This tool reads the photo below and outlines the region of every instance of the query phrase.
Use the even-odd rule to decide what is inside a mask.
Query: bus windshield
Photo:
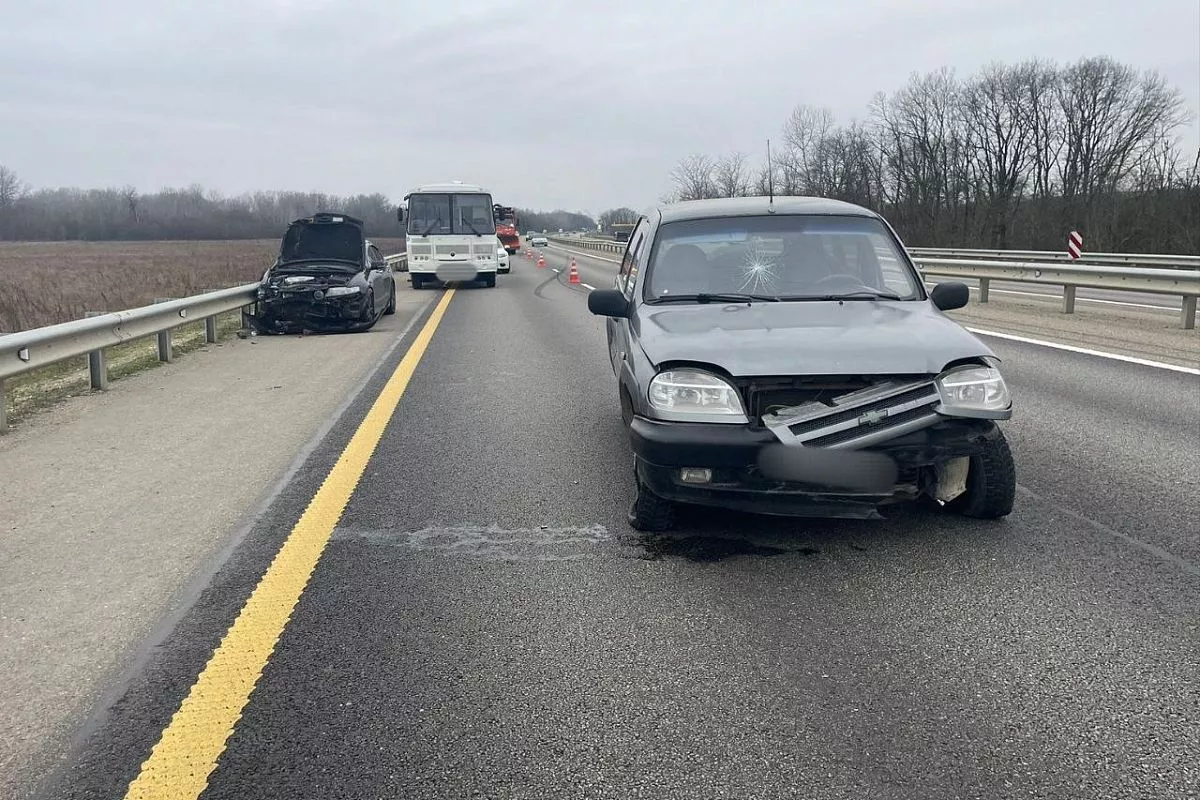
[[[413,235],[493,235],[495,231],[491,198],[483,194],[424,194],[410,196],[408,204],[408,234]]]

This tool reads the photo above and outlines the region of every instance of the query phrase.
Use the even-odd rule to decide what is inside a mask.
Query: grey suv
[[[929,292],[895,232],[880,215],[856,205],[824,199],[756,197],[676,203],[641,219],[633,230],[613,289],[592,291],[588,309],[606,319],[610,360],[619,382],[620,405],[634,451],[637,493],[629,523],[641,531],[671,528],[675,502],[787,515],[872,518],[887,504],[924,498],[972,517],[999,518],[1012,512],[1016,481],[1012,455],[997,422],[1011,417],[1011,398],[992,351],[942,312],[966,305],[970,295],[964,283],[942,283]]]

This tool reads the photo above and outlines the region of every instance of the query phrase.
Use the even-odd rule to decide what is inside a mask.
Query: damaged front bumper
[[[866,449],[854,450],[784,445],[768,430],[718,424],[668,422],[634,416],[630,429],[631,443],[637,458],[638,477],[653,493],[668,500],[761,513],[793,516],[877,518],[879,506],[912,500],[926,494],[948,500],[962,487],[964,459],[979,453],[987,442],[999,436],[999,427],[991,420],[942,418],[931,425]]]
[[[948,416],[935,385],[927,380],[885,382],[823,402],[804,403],[762,415],[762,426],[672,422],[635,416],[629,428],[640,481],[658,496],[675,501],[772,514],[827,517],[877,517],[878,507],[927,495],[946,502],[964,491],[968,461],[1001,433],[994,419]]]
[[[256,327],[263,332],[287,333],[305,330],[322,331],[335,331],[352,329],[363,323],[368,314],[369,297],[360,292],[338,296],[326,296],[326,291],[340,284],[307,284],[300,287],[265,285],[260,287],[253,314]]]

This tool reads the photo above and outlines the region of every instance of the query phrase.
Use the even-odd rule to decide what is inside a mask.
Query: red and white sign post
[[[1071,231],[1068,238],[1067,252],[1072,260],[1080,259],[1082,252],[1082,236],[1076,231]]]
[[[1067,252],[1071,260],[1076,260],[1080,258],[1082,254],[1082,237],[1080,233],[1076,231],[1071,231],[1068,238]],[[1064,312],[1069,314],[1074,312],[1076,295],[1076,286],[1067,284],[1064,288]]]

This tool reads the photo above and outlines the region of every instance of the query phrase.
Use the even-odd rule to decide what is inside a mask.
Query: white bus
[[[498,268],[498,245],[491,193],[478,186],[456,181],[450,183],[432,184],[418,187],[404,197],[408,207],[400,206],[398,220],[406,223],[407,266],[412,287],[420,290],[428,281],[457,282],[482,281],[486,287],[495,287]]]

